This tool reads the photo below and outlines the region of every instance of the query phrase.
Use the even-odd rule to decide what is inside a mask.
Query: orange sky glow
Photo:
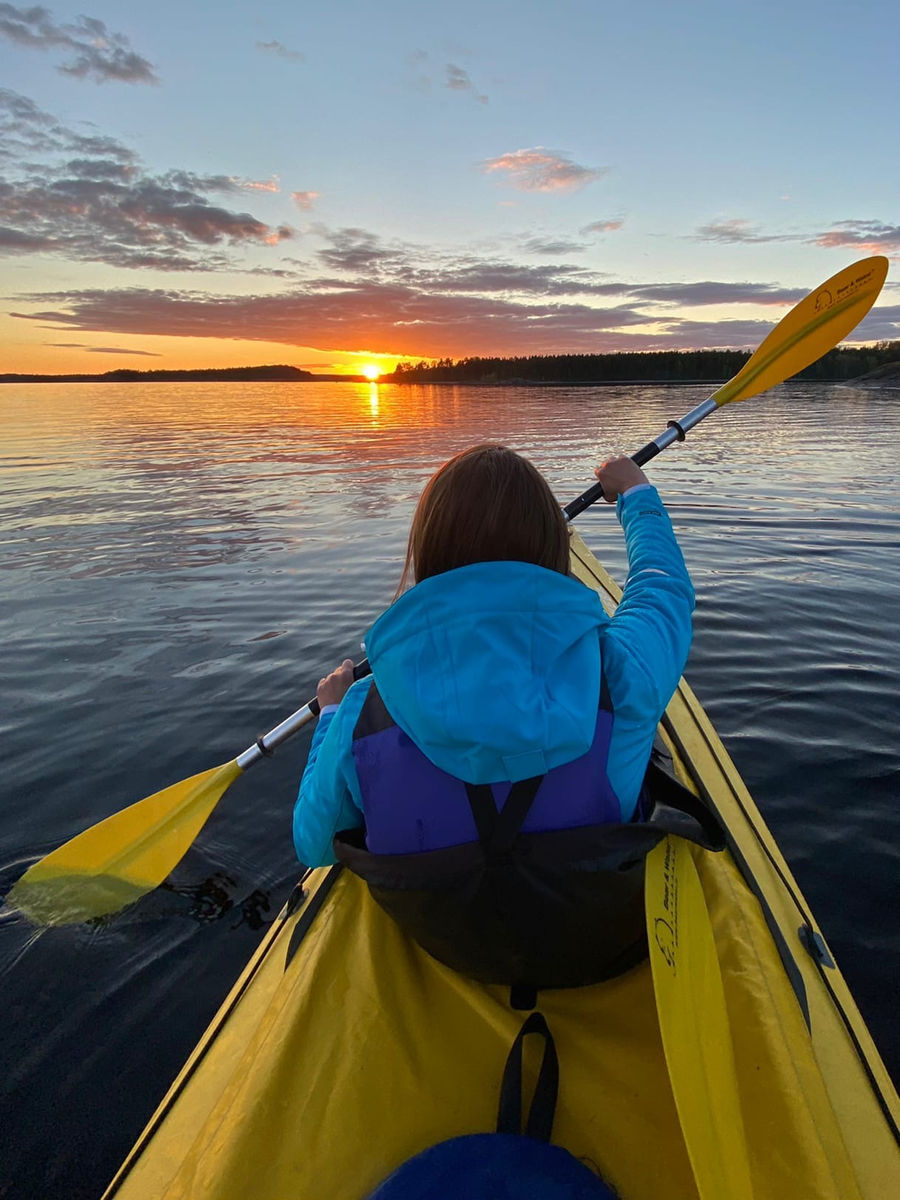
[[[379,374],[390,374],[400,362],[417,362],[421,356],[386,355],[369,349],[324,351],[314,347],[294,346],[275,341],[145,335],[129,335],[125,340],[114,334],[61,330],[54,335],[27,322],[0,315],[0,342],[3,346],[2,373],[39,374],[101,373],[126,368],[135,370],[224,368],[277,364],[287,364],[317,374],[365,374],[368,367],[376,368]]]
[[[882,152],[894,136],[897,74],[889,35],[868,46],[867,88],[822,94],[820,83],[845,67],[845,42],[837,25],[828,33],[811,1],[775,44],[764,25],[741,31],[739,54],[766,89],[736,90],[733,23],[652,0],[653,15],[575,0],[572,21],[548,6],[512,33],[504,21],[483,21],[479,3],[448,13],[420,5],[411,23],[403,5],[358,6],[348,44],[342,7],[276,4],[261,12],[159,1],[152,20],[135,0],[121,0],[109,29],[98,12],[72,22],[49,7],[2,4],[0,115],[0,348],[0,372],[46,374],[287,364],[321,374],[354,374],[422,360],[756,347],[782,315],[820,281],[867,254],[900,258],[896,161]],[[900,337],[900,302],[894,279],[852,340],[870,342]],[[868,170],[834,172],[832,146],[851,141]],[[199,58],[185,47],[184,27],[202,26],[208,52]],[[461,47],[456,31],[471,8],[479,44]],[[647,67],[640,87],[652,100],[633,105],[635,52]],[[782,67],[794,35],[790,72]]]

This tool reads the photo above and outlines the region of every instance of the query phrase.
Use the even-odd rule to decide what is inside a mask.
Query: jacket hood
[[[575,579],[535,565],[516,562],[490,562],[470,565],[426,579],[399,598],[372,626],[365,643],[375,682],[392,718],[436,766],[470,783],[489,783],[533,777],[586,753],[593,739],[600,688],[599,631],[608,621],[598,594]]]

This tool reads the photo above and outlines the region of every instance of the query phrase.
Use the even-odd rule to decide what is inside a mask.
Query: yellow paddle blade
[[[730,1029],[714,936],[700,880],[688,844],[670,836],[656,846],[646,860],[645,905],[653,983],[664,1050],[680,1124],[701,1200],[752,1200],[752,1188]]]
[[[34,864],[14,885],[7,898],[7,904],[20,910],[29,920],[38,925],[62,925],[80,922],[118,911],[159,885],[170,873],[191,845],[221,796],[241,771],[235,760],[182,781],[145,798],[89,828]]]
[[[711,397],[719,406],[751,397],[793,376],[832,349],[855,328],[875,302],[885,281],[889,260],[882,256],[873,256],[859,261],[833,276],[794,307],[767,336],[739,373],[725,384]]]

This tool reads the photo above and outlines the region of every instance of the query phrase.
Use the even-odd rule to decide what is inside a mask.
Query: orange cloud
[[[308,211],[312,209],[315,203],[320,197],[320,192],[313,190],[305,191],[291,191],[291,198],[300,210],[304,211]]]
[[[280,181],[278,175],[273,175],[269,180],[257,181],[235,177],[230,177],[232,183],[244,189],[274,193],[280,192]]]
[[[486,173],[502,173],[510,185],[521,190],[546,192],[578,190],[599,177],[604,171],[582,166],[573,162],[566,155],[540,147],[513,151],[484,162],[483,168]]]

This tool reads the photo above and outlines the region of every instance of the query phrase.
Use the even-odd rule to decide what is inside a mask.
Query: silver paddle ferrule
[[[718,407],[714,399],[709,398],[677,421],[670,421],[666,429],[633,456],[635,462],[642,466],[673,443],[680,440],[684,440],[687,432]]]
[[[683,417],[678,420],[677,424],[685,433],[718,408],[717,402],[713,399],[709,398],[696,407]]]
[[[235,761],[241,770],[245,770],[270,753],[304,726],[316,718],[318,714],[308,703],[289,716],[270,731],[259,738],[256,743],[249,747],[237,757]]]

